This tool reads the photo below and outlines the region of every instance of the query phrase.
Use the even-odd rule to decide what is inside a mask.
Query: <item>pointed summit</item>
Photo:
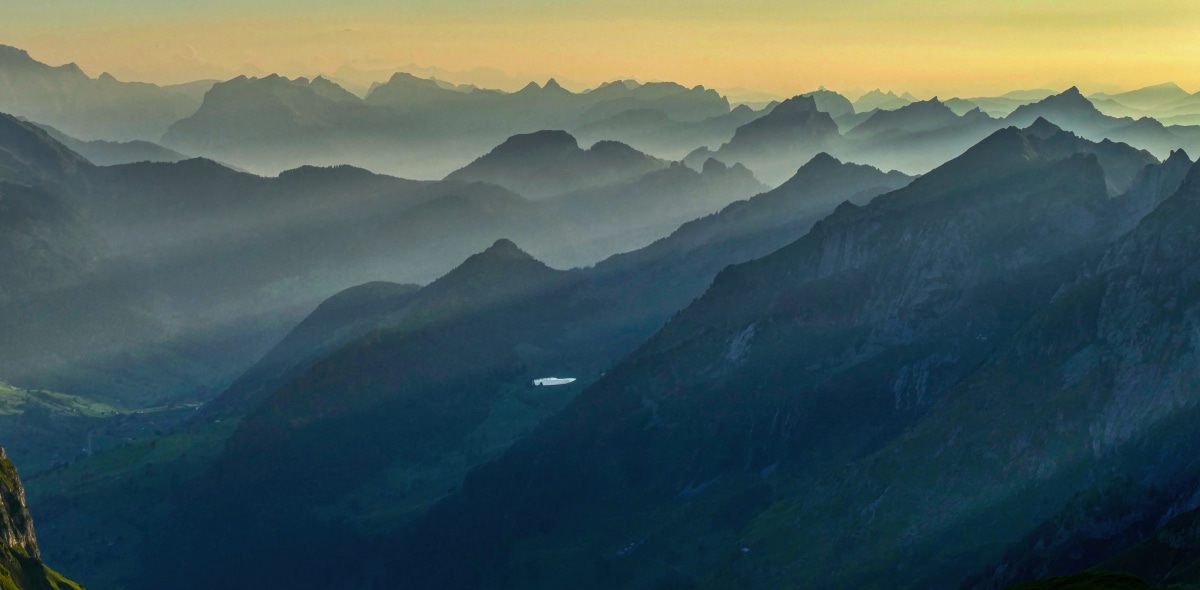
[[[568,272],[551,268],[524,251],[509,239],[499,239],[486,249],[467,258],[463,263],[432,283],[422,291],[421,298],[439,305],[452,300],[459,300],[472,306],[481,307],[507,303],[536,292],[542,292],[561,284],[573,275]]]
[[[1164,162],[1165,164],[1176,165],[1182,162],[1187,162],[1190,164],[1192,161],[1186,151],[1182,149],[1173,150]]]
[[[542,88],[543,91],[563,93],[570,93],[559,84],[555,78],[550,78],[545,84]]]
[[[1023,131],[1028,135],[1042,139],[1049,137],[1062,132],[1063,130],[1043,117],[1039,116],[1032,124],[1026,127]]]
[[[494,242],[495,243],[477,256],[485,260],[510,262],[515,261],[524,261],[535,260],[532,256],[522,250],[511,240],[502,238]]]

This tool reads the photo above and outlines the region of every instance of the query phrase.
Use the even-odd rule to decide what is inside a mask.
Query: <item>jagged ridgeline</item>
[[[16,469],[8,458],[4,449],[0,446],[0,590],[81,590],[79,585],[66,579],[42,563],[31,517],[25,504],[25,493]]]

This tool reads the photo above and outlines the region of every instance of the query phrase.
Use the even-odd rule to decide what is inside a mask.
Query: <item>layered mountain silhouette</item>
[[[702,148],[689,155],[686,160],[692,166],[711,157],[728,164],[740,163],[748,167],[768,185],[776,185],[790,177],[799,166],[818,153],[826,151],[840,139],[837,125],[829,114],[818,110],[815,99],[810,96],[797,96],[777,105],[767,114],[738,128],[732,138],[715,151]]]
[[[503,91],[411,74],[344,72],[339,78],[243,77],[160,88],[41,64],[19,49],[1,48],[0,121],[0,418],[8,452],[24,467],[39,545],[15,470],[0,449],[0,587],[77,589],[40,559],[100,589],[248,587],[333,588],[960,588],[1161,587],[1198,584],[1197,293],[1200,151],[1200,99],[1172,83],[1110,95],[1033,89],[989,97],[919,98],[876,90],[853,101],[824,88],[754,110],[705,87],[620,80],[575,93],[552,79]]]
[[[84,141],[73,138],[47,125],[40,125],[52,138],[96,165],[106,166],[144,162],[176,162],[189,159],[188,156],[149,141],[139,140],[124,142],[117,142],[101,140]]]
[[[859,97],[854,103],[855,111],[860,113],[876,110],[894,110],[916,101],[915,97],[907,93],[901,96],[892,91],[884,92],[879,89],[875,89]]]
[[[535,199],[541,199],[602,185],[633,180],[649,172],[663,168],[665,163],[617,142],[600,142],[585,150],[580,147],[574,137],[564,131],[542,131],[537,133],[514,136],[477,160],[447,176],[447,181],[486,182],[498,185]]]
[[[107,74],[92,79],[73,63],[55,67],[36,61],[24,50],[0,45],[0,111],[51,125],[72,136],[87,140],[129,141],[134,140],[158,140],[172,123],[193,113],[201,105],[197,98],[187,92],[143,83],[122,82]]]
[[[273,173],[298,165],[348,163],[378,171],[419,178],[439,178],[511,136],[547,129],[571,129],[637,110],[654,110],[686,125],[729,114],[729,102],[714,91],[701,87],[687,88],[671,83],[640,84],[633,82],[614,82],[583,93],[571,93],[552,80],[541,86],[533,83],[511,94],[493,90],[446,88],[436,82],[401,73],[360,99],[325,79],[241,78],[215,85],[196,114],[176,123],[162,140],[169,147],[230,162],[256,172]]]
[[[682,159],[699,145],[716,146],[729,141],[738,127],[748,123],[764,114],[745,105],[739,105],[728,113],[693,122],[681,122],[662,111],[653,109],[636,109],[626,110],[607,118],[582,125],[571,132],[582,141],[592,143],[604,140],[620,141],[645,152],[671,159]]]

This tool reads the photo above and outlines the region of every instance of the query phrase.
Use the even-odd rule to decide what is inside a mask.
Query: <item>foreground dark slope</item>
[[[1024,331],[1020,340],[989,369],[988,375],[1010,373],[1018,361],[1028,366],[1021,398],[1048,399],[1071,419],[1061,422],[1044,412],[1020,430],[1024,437],[1043,437],[1053,423],[1055,444],[1023,450],[1017,457],[998,456],[1043,469],[1053,491],[1065,483],[1080,491],[1083,497],[1046,496],[1044,502],[1056,511],[1044,514],[1041,526],[978,576],[973,583],[985,587],[1097,566],[1140,574],[1152,581],[1186,581],[1187,568],[1181,567],[1176,578],[1160,566],[1173,558],[1165,553],[1157,563],[1145,553],[1101,562],[1147,537],[1171,538],[1171,531],[1154,532],[1173,515],[1196,508],[1197,477],[1195,421],[1193,338],[1194,308],[1195,225],[1200,217],[1200,167],[1194,166],[1178,191],[1107,252],[1102,261]],[[1079,510],[1080,505],[1095,505],[1094,510]]]
[[[457,485],[468,468],[501,453],[512,441],[570,401],[579,386],[532,387],[531,380],[553,374],[589,381],[636,343],[588,281],[575,272],[551,270],[505,240],[472,257],[446,276],[414,293],[394,298],[380,328],[306,367],[251,411],[238,428],[220,459],[192,488],[194,492],[181,494],[168,521],[153,531],[155,538],[172,543],[151,543],[143,549],[150,586],[186,571],[197,588],[220,582],[228,569],[259,571],[265,580],[292,584],[332,583],[330,576],[291,566],[296,560],[318,563],[326,550],[309,542],[300,531],[322,526],[343,540],[347,559],[362,564],[376,554],[364,545],[369,531],[395,531]],[[212,522],[210,515],[219,512],[238,522],[245,535],[230,537],[225,521]],[[243,579],[256,584],[258,574],[247,573]]]
[[[821,476],[870,455],[923,419],[951,388],[984,361],[1119,231],[1125,201],[1109,199],[1103,168],[1093,155],[1040,157],[1039,147],[1053,152],[1054,141],[1010,128],[999,132],[936,171],[864,207],[844,205],[802,239],[760,260],[726,269],[700,299],[552,421],[500,459],[471,473],[462,491],[435,508],[401,546],[408,565],[395,572],[397,583],[418,587],[609,587],[651,587],[663,583],[856,586],[884,580],[880,567],[908,545],[905,537],[887,534],[856,542],[858,527],[835,527],[843,511],[871,513],[838,504],[802,520],[806,532],[774,539],[750,521],[780,499],[793,498],[799,506],[838,498],[840,488],[814,487]],[[914,567],[901,576],[911,580],[925,573]],[[418,562],[446,564],[436,569],[415,567]],[[749,546],[737,542],[747,534],[757,535]],[[837,567],[853,557],[859,568]],[[776,520],[787,530],[796,520]]]
[[[16,470],[6,455],[4,449],[0,446],[0,590],[79,590],[79,586],[46,567],[41,561],[32,521],[25,504],[25,494]]]

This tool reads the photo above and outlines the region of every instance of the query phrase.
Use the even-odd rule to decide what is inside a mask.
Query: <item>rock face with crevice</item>
[[[25,494],[15,467],[7,458],[4,449],[0,446],[0,590],[57,590],[80,589],[78,585],[67,580],[42,564],[31,517],[25,503]]]

